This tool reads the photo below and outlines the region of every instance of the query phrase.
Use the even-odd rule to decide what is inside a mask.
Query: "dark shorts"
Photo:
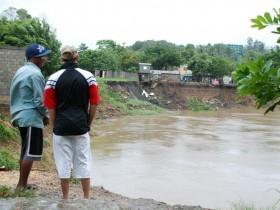
[[[21,152],[20,159],[23,160],[40,160],[42,156],[43,148],[43,132],[41,128],[31,127],[19,127],[20,132],[21,136]]]

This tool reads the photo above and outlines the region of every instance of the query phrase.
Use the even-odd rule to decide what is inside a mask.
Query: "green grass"
[[[115,81],[119,82],[126,81],[138,81],[138,79],[135,79],[131,78],[133,79],[126,78],[116,77],[118,78],[113,77],[115,78],[106,77],[108,78],[102,78],[98,77],[96,78],[98,83],[103,81],[107,82],[105,81]]]
[[[100,80],[99,83],[99,89],[102,99],[105,104],[109,104],[120,111],[122,114],[135,115],[149,115],[159,113],[164,111],[165,110],[147,101],[138,100],[138,99],[131,98],[128,96],[123,95],[119,92],[118,91],[110,90],[109,86],[107,85],[105,80]]]
[[[258,208],[253,204],[248,204],[242,201],[236,203],[235,202],[232,206],[231,210],[275,210],[280,209],[275,205],[271,207],[259,208]]]
[[[18,159],[16,158],[11,154],[7,151],[3,149],[1,149],[0,152],[0,167],[5,166],[6,169],[9,170],[17,170],[19,168]]]
[[[186,103],[187,107],[193,111],[213,111],[215,110],[214,107],[213,107],[209,104],[201,101],[195,97],[191,97],[193,98],[189,98]]]
[[[5,120],[6,118],[6,116],[4,114],[0,113],[0,120]]]
[[[14,190],[10,187],[5,186],[1,185],[0,186],[0,198],[6,198],[13,197],[11,198],[18,197],[34,197],[36,195],[35,192],[35,191],[27,189],[15,190]]]
[[[0,124],[0,141],[6,141],[11,140],[17,137],[17,133],[16,129],[12,128],[10,128],[4,125],[5,124]]]

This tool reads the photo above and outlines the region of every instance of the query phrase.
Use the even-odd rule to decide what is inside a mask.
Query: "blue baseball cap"
[[[26,48],[25,55],[26,57],[28,61],[29,60],[33,57],[42,57],[47,55],[51,53],[51,50],[46,48],[43,46],[39,44],[31,44]]]

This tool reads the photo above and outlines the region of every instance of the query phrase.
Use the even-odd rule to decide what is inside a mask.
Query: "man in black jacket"
[[[91,157],[90,139],[88,133],[96,112],[97,105],[99,104],[99,95],[98,86],[95,77],[89,72],[78,68],[78,64],[79,56],[77,51],[74,47],[66,46],[61,50],[61,59],[63,64],[60,70],[50,76],[45,87],[45,97],[44,104],[48,109],[50,117],[50,120],[53,126],[53,142],[54,156],[58,174],[61,180],[61,185],[64,199],[68,199],[69,187],[69,180],[71,176],[71,170],[74,178],[80,178],[81,180],[85,199],[90,197],[90,179]]]

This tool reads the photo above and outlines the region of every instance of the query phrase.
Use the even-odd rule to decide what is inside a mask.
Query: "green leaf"
[[[274,24],[278,24],[279,20],[277,17],[274,17],[273,22]]]
[[[276,15],[278,15],[280,13],[280,9],[279,8],[279,13],[274,7],[273,9]]]
[[[270,60],[266,62],[262,69],[262,72],[266,73],[271,70],[272,62],[272,60]]]
[[[266,19],[262,16],[258,15],[257,18],[260,22],[267,24],[268,23]]]
[[[272,24],[273,22],[272,18],[270,14],[271,13],[266,12],[264,15],[264,16],[266,19],[268,23]]]
[[[257,19],[251,19],[251,23],[252,22],[258,25],[260,24],[260,21]]]

